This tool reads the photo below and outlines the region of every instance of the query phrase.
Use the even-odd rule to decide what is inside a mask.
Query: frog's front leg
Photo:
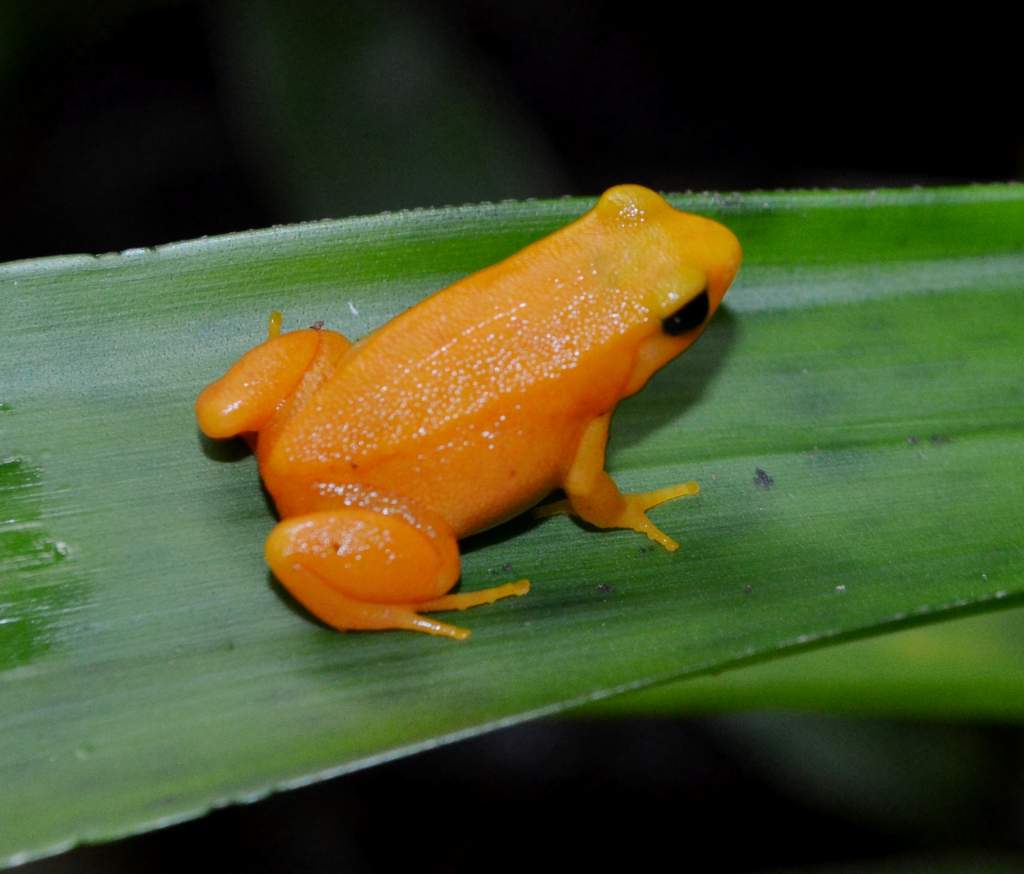
[[[623,495],[604,469],[605,453],[611,412],[594,420],[586,427],[563,486],[569,499],[538,507],[534,512],[536,516],[543,517],[564,513],[577,516],[587,522],[601,528],[628,528],[644,534],[670,551],[676,550],[679,544],[655,526],[647,516],[646,511],[668,500],[699,494],[699,485],[692,481],[665,487],[650,492]]]
[[[284,519],[271,533],[265,547],[266,558],[276,577],[309,611],[329,625],[340,630],[407,629],[461,640],[470,636],[468,630],[422,616],[421,612],[464,609],[529,592],[529,582],[521,580],[481,591],[446,595],[461,574],[457,540],[448,525],[436,514],[400,499],[371,492],[351,505]]]

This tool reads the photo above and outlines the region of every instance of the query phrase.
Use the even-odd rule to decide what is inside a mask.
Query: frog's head
[[[699,336],[719,305],[739,269],[742,253],[738,240],[730,230],[713,220],[676,210],[655,192],[638,185],[620,185],[608,190],[601,198],[596,211],[602,222],[616,233],[629,237],[629,245],[622,248],[627,255],[619,266],[618,274],[625,293],[635,296],[649,315],[638,336],[636,364],[626,393],[638,391],[655,371],[690,346]]]

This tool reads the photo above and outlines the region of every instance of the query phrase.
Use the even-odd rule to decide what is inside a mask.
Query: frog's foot
[[[545,516],[568,513],[600,528],[628,528],[644,534],[671,552],[678,549],[678,544],[649,520],[646,511],[670,499],[699,494],[699,485],[695,482],[687,482],[644,493],[623,495],[607,472],[603,470],[606,445],[611,412],[595,419],[586,426],[563,484],[568,500],[544,506],[534,511],[536,515]]]
[[[669,551],[678,550],[678,543],[659,529],[646,515],[646,511],[670,500],[699,494],[699,484],[693,481],[678,484],[643,493],[621,494],[607,475],[601,472],[600,483],[590,494],[580,494],[535,508],[533,512],[534,516],[544,518],[562,514],[573,515],[600,528],[626,528],[642,533]]]
[[[455,536],[441,518],[418,507],[416,517],[404,506],[388,506],[386,514],[362,505],[312,513],[283,520],[273,529],[265,547],[266,558],[276,577],[314,615],[338,630],[368,630],[401,629],[424,632],[460,640],[469,637],[468,630],[419,615],[421,611],[460,610],[528,592],[530,584],[524,580],[477,592],[446,594],[459,577],[459,556]]]
[[[669,551],[675,551],[680,544],[660,530],[646,515],[646,511],[663,503],[677,498],[698,495],[700,490],[699,484],[693,480],[643,493],[622,495],[625,507],[616,526],[628,528],[643,534]]]
[[[416,609],[427,612],[454,610],[464,610],[472,607],[490,604],[507,597],[526,595],[530,590],[529,580],[521,579],[483,590],[446,595],[429,601],[417,604]]]

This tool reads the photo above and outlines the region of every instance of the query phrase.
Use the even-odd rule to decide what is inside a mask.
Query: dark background
[[[418,4],[410,2],[177,2],[0,3],[0,187],[4,200],[0,261],[57,253],[109,251],[273,224],[394,209],[511,198],[596,194],[611,184],[630,180],[664,190],[935,184],[1020,179],[1024,168],[1024,141],[1017,55],[999,52],[1000,21],[988,22],[983,44],[971,38],[971,19],[958,18],[956,33],[934,35],[919,21],[907,35],[862,13],[841,24],[850,44],[838,43],[836,21],[799,35],[730,8],[718,20],[676,3],[674,14],[651,6],[590,3],[571,10],[547,1]]]
[[[731,7],[714,14],[677,4],[670,10],[642,4],[467,3],[113,2],[91,4],[6,2],[0,5],[0,190],[4,194],[0,260],[115,250],[274,224],[391,209],[499,199],[598,193],[613,182],[636,181],[663,190],[938,184],[1022,179],[1024,139],[1016,55],[999,46],[1011,24],[960,11],[953,30],[920,19],[903,26],[888,12],[833,6],[788,22],[776,8],[762,14]],[[704,719],[565,720],[507,730],[169,829],[29,866],[25,871],[177,871],[204,863],[248,871],[340,870],[513,871],[551,866],[635,867],[662,864],[720,871],[753,871],[897,859],[971,859],[969,868],[1024,852],[1024,742],[1012,727],[877,722],[777,714]],[[968,757],[974,777],[948,765]],[[831,751],[823,760],[803,755],[814,748]]]

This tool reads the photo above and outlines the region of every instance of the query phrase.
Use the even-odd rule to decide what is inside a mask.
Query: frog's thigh
[[[644,534],[670,551],[677,549],[679,544],[658,529],[647,517],[646,510],[671,499],[700,493],[698,484],[691,481],[644,493],[622,495],[612,478],[604,471],[605,452],[611,415],[610,413],[593,420],[585,430],[563,487],[569,500],[540,507],[535,513],[540,516],[570,513],[598,527],[607,528],[611,527],[628,528]]]
[[[442,521],[433,520],[423,526],[399,513],[386,514],[364,507],[344,507],[286,519],[277,525],[268,539],[265,552],[268,563],[279,580],[312,614],[339,630],[404,629],[461,639],[470,636],[467,630],[421,616],[417,611],[463,609],[511,595],[525,594],[529,587],[525,581],[467,594],[445,595],[459,577],[459,556],[455,536]]]
[[[257,430],[272,416],[279,402],[294,390],[313,361],[321,342],[317,330],[303,330],[275,336],[246,353],[225,374],[202,391],[196,402],[197,418],[201,429],[208,437],[222,439]]]

